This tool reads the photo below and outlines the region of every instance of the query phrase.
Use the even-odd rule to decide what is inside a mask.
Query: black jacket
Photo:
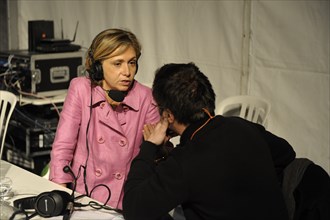
[[[281,174],[280,167],[294,160],[295,154],[290,145],[284,140],[268,132],[261,126],[236,117],[228,118],[217,116],[200,129],[190,141],[192,135],[205,121],[190,125],[181,136],[180,145],[173,149],[166,160],[157,165],[154,161],[158,147],[149,142],[144,142],[141,147],[141,151],[131,164],[131,169],[125,187],[123,206],[125,220],[157,220],[181,203],[187,220],[219,220],[223,219],[232,220],[252,219],[257,220],[287,220],[288,216],[278,178]]]

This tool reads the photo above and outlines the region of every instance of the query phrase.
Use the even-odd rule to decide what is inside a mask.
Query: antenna
[[[61,38],[64,39],[63,26],[63,19],[61,17]]]
[[[77,22],[74,34],[73,40],[70,42],[74,42],[76,37],[77,29],[78,29],[79,21],[77,21]]]

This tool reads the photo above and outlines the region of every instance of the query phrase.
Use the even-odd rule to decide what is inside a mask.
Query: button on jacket
[[[123,189],[123,185],[128,173],[132,159],[138,154],[143,137],[142,132],[144,124],[157,122],[159,118],[158,110],[152,96],[151,89],[135,81],[132,88],[128,93],[121,105],[117,106],[115,110],[106,102],[105,92],[99,86],[91,88],[90,81],[87,77],[77,77],[71,81],[63,108],[61,114],[51,153],[50,176],[50,180],[57,183],[63,183],[72,182],[73,178],[68,174],[63,172],[63,166],[70,165],[76,176],[79,176],[76,189],[79,193],[85,194],[85,188],[83,170],[86,165],[86,179],[89,193],[92,193],[91,197],[97,200],[101,203],[105,202],[109,194],[106,187],[97,185],[102,184],[106,185],[111,190],[110,201],[108,205],[118,208],[122,208]],[[86,139],[87,127],[88,131],[87,139],[88,145],[86,145]]]

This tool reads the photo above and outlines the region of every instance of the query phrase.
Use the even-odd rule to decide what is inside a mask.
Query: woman
[[[138,60],[141,54],[141,46],[135,35],[127,30],[115,29],[107,29],[96,36],[87,52],[86,66],[89,76],[77,77],[71,81],[61,114],[51,153],[50,172],[50,180],[65,186],[69,183],[74,182],[74,176],[78,178],[75,191],[89,196],[101,202],[105,202],[113,208],[122,209],[123,185],[128,173],[132,159],[138,154],[143,137],[142,132],[144,123],[153,123],[159,120],[159,113],[152,97],[151,89],[141,84],[134,79],[138,68]],[[75,176],[63,171],[65,166],[70,166]],[[109,195],[111,200],[106,202]]]

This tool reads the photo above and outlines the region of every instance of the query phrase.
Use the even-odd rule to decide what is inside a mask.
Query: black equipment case
[[[20,90],[24,92],[42,96],[54,96],[65,93],[72,78],[83,74],[84,68],[84,52],[82,51],[58,53],[43,53],[33,52],[26,50],[19,50],[13,51],[0,52],[0,63],[5,65],[11,68],[5,70],[3,65],[1,66],[2,71],[12,72],[10,81],[15,87],[16,90]]]

